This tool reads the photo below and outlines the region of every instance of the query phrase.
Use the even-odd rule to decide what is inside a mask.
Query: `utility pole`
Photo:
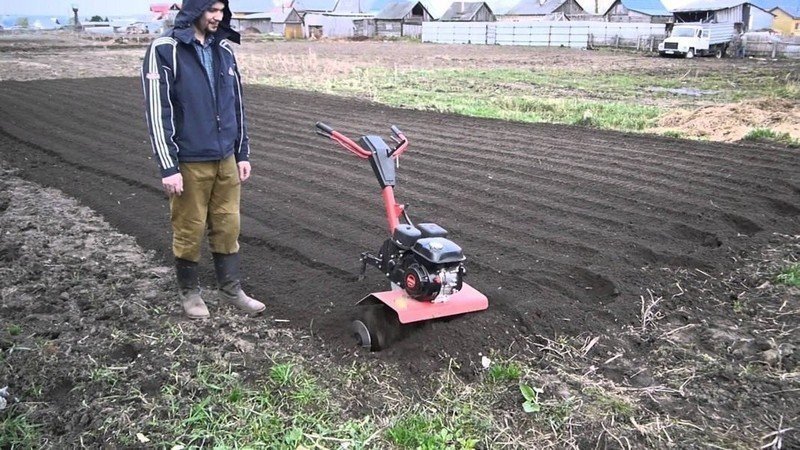
[[[79,5],[76,3],[74,3],[71,5],[74,16],[74,28],[76,31],[80,31],[82,27],[79,21],[78,14],[78,10]]]

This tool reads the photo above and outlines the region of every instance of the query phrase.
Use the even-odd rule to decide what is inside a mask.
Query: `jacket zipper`
[[[217,136],[218,148],[222,154],[222,147],[220,139],[221,131],[221,118],[219,114],[219,109],[218,100],[214,90],[213,90],[211,85],[212,81],[208,79],[207,75],[202,78],[205,78],[210,92],[212,95],[212,99],[214,106],[216,123],[218,134]],[[220,55],[216,54],[213,44],[211,47],[212,54],[215,58],[212,61],[212,68],[215,61],[216,61],[218,67],[221,67],[221,62],[217,61],[220,57]],[[204,74],[206,73],[205,65],[198,54],[197,60]],[[215,78],[214,82],[217,87],[217,93],[219,89],[219,76],[217,76],[217,69],[211,72],[215,74]],[[201,50],[204,58],[205,56],[205,52]]]

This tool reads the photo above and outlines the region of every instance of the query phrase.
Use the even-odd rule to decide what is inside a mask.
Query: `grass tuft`
[[[35,448],[39,440],[37,426],[30,423],[24,415],[14,415],[6,412],[8,415],[0,419],[0,448],[5,449],[16,449]]]
[[[491,366],[488,371],[486,378],[490,383],[499,383],[519,380],[522,374],[522,369],[518,364],[511,362],[507,363],[498,363]]]
[[[770,141],[785,145],[791,148],[800,148],[800,139],[795,139],[788,133],[782,133],[766,128],[758,128],[750,131],[743,139],[749,141]]]
[[[777,276],[777,282],[787,285],[796,287],[800,287],[800,263],[796,263],[785,269]]]

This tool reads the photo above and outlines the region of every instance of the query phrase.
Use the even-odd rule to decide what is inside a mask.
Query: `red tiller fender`
[[[405,324],[478,311],[488,309],[488,301],[487,297],[466,283],[463,283],[460,291],[450,296],[448,300],[443,302],[434,302],[418,301],[408,296],[404,289],[371,293],[362,299],[357,304],[373,303],[377,301],[387,305],[396,312],[401,323]]]

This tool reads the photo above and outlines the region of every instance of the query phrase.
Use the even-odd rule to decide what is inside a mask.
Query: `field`
[[[629,53],[420,45],[402,42],[245,43],[240,61],[249,82],[246,94],[255,174],[244,190],[242,249],[249,291],[268,302],[268,316],[250,320],[212,302],[213,319],[199,323],[182,318],[171,279],[167,207],[150,153],[137,72],[143,48],[43,42],[20,51],[20,40],[0,40],[0,145],[4,176],[0,182],[0,312],[0,387],[9,385],[9,406],[0,413],[0,446],[267,446],[289,448],[522,448],[761,447],[800,446],[800,361],[799,171],[796,103],[780,96],[797,93],[797,67],[783,61],[665,60]],[[313,133],[319,119],[352,136],[387,133],[392,123],[405,131],[412,145],[399,168],[398,200],[409,203],[411,216],[444,225],[468,255],[469,283],[488,295],[491,307],[485,312],[427,324],[382,353],[356,349],[347,331],[354,301],[386,284],[376,271],[358,283],[358,253],[377,250],[385,233],[378,186],[367,165]],[[772,139],[734,142],[680,139],[656,126],[671,107],[708,121],[714,107],[729,111],[733,104],[752,119],[754,107],[774,118],[751,128]],[[497,98],[527,89],[534,98],[580,100],[579,119],[566,124],[537,122],[534,116],[489,118],[462,107],[492,103],[483,85],[492,80]],[[637,88],[642,84],[677,90],[656,81],[693,70],[700,90],[719,82],[712,100]],[[634,105],[654,108],[642,127],[612,117],[641,114]],[[588,105],[618,104],[616,113],[597,112],[585,115]],[[449,106],[425,91],[462,100]],[[729,75],[745,90],[723,89]],[[476,88],[474,96],[459,94],[465,82]]]

